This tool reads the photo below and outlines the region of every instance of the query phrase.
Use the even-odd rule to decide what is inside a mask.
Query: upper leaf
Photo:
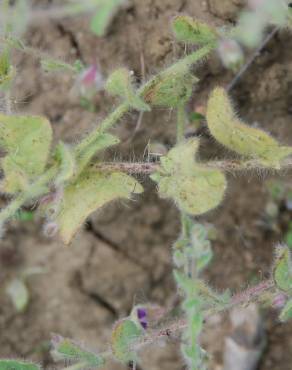
[[[109,77],[106,84],[106,89],[110,94],[119,96],[126,100],[133,108],[142,111],[149,111],[152,109],[135,93],[132,83],[132,78],[131,74],[128,70],[124,68],[120,68],[112,73]]]
[[[42,174],[47,163],[52,139],[52,130],[49,122],[46,118],[34,116],[8,116],[0,113],[0,145],[7,153],[1,164],[5,174],[5,178],[2,187],[2,191],[9,193],[15,193],[24,189],[30,181]]]
[[[173,148],[166,156],[161,158],[161,170],[152,175],[152,179],[158,183],[159,188],[159,192],[162,197],[169,197],[175,200],[179,207],[186,212],[193,215],[197,215],[202,214],[214,208],[220,204],[224,195],[226,187],[226,180],[223,173],[216,169],[211,169],[203,165],[196,162],[194,158],[199,146],[199,140],[193,139],[182,143]]]
[[[83,171],[76,181],[65,188],[64,194],[57,219],[61,236],[64,242],[68,244],[76,233],[78,229],[90,214],[110,201],[120,198],[130,198],[131,193],[141,193],[143,190],[142,186],[133,178],[122,173],[117,172],[113,173],[108,173],[98,172],[92,168]]]
[[[193,85],[198,82],[198,79],[189,72],[190,66],[182,64],[177,64],[163,72],[148,83],[147,87],[143,93],[144,100],[152,106],[158,106],[174,108],[190,99],[192,93]]]
[[[190,43],[198,45],[204,45],[210,43],[214,43],[217,41],[218,37],[215,29],[213,29],[207,24],[194,19],[188,16],[179,15],[174,18],[172,25],[174,33],[177,40],[187,43]]]
[[[215,138],[217,140],[228,148],[240,154],[249,158],[258,160],[262,165],[272,168],[280,168],[281,162],[283,159],[292,153],[292,147],[281,146],[275,139],[263,131],[243,124],[236,116],[226,92],[223,88],[218,87],[214,89],[208,101],[207,114],[207,121],[211,133]]]

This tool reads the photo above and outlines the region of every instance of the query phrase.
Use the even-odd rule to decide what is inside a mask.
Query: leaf
[[[68,244],[82,224],[90,214],[110,201],[121,198],[130,198],[131,193],[141,193],[143,190],[142,186],[133,178],[122,173],[117,172],[111,173],[98,172],[92,168],[84,171],[74,183],[68,185],[64,191],[64,196],[60,207],[60,211],[57,217],[57,222],[59,225],[60,234],[64,242]]]
[[[292,319],[292,299],[290,299],[285,305],[281,312],[279,317],[282,322],[285,322],[291,319]]]
[[[273,274],[275,282],[279,289],[280,289],[287,292],[292,290],[292,266],[291,253],[288,247],[286,246],[279,246],[276,250],[276,254],[277,254],[275,263],[274,268]]]
[[[281,146],[275,139],[263,131],[243,124],[236,116],[226,92],[223,88],[218,87],[213,90],[208,102],[207,113],[207,120],[210,132],[215,138],[219,142],[228,148],[246,157],[257,160],[264,166],[279,169],[281,165],[281,161],[286,157],[292,153],[292,147]]]
[[[53,335],[51,343],[52,343],[52,355],[56,361],[63,360],[85,363],[84,368],[92,368],[96,369],[104,365],[106,360],[100,355],[94,353],[83,348],[83,347],[71,340],[58,335]]]
[[[97,12],[92,19],[90,25],[91,29],[95,34],[99,36],[103,36],[105,33],[108,25],[114,13],[117,9],[125,0],[96,0],[96,5],[98,6],[98,10]]]
[[[2,191],[9,193],[15,193],[21,191],[27,186],[29,182],[35,179],[43,173],[48,159],[52,137],[52,130],[49,122],[46,118],[34,116],[8,116],[0,113],[0,145],[7,153],[1,164],[5,174],[5,177],[3,182]]]
[[[45,72],[60,72],[67,71],[71,72],[74,70],[74,66],[71,66],[70,64],[60,61],[50,58],[46,59],[42,59],[40,63],[42,68]]]
[[[95,140],[95,141],[90,144],[87,143],[87,138],[78,145],[75,151],[76,158],[77,164],[77,169],[76,176],[80,174],[94,156],[101,151],[119,143],[119,139],[115,136],[105,133],[100,133]]]
[[[10,360],[6,359],[8,360],[0,360],[0,369],[3,370],[40,370],[40,367],[37,365],[31,363],[18,360]]]
[[[123,363],[127,363],[131,361],[136,361],[136,356],[135,351],[131,347],[139,337],[143,334],[143,330],[135,324],[131,319],[125,319],[120,321],[116,324],[112,333],[111,344],[113,353],[116,358]]]
[[[132,83],[132,78],[131,74],[128,70],[124,68],[120,68],[112,73],[109,77],[106,84],[106,89],[110,94],[122,97],[124,99],[134,108],[140,111],[150,111],[151,109],[135,92]]]
[[[10,297],[16,309],[19,313],[24,312],[29,302],[29,292],[23,280],[19,279],[15,279],[10,282],[6,288],[6,292]]]
[[[149,82],[147,87],[143,93],[143,97],[146,103],[152,106],[165,107],[175,108],[176,107],[184,102],[188,101],[192,93],[193,85],[199,81],[197,78],[192,75],[189,71],[189,67],[184,66],[178,69],[176,65],[175,68],[170,68],[159,75],[151,81]]]
[[[179,15],[174,18],[172,25],[175,36],[178,41],[181,41],[186,43],[190,43],[198,45],[204,45],[210,43],[214,44],[218,40],[218,36],[215,29],[211,28],[208,24],[201,22],[188,16]]]
[[[200,215],[218,206],[222,202],[226,187],[226,180],[224,174],[218,170],[209,168],[196,162],[194,158],[199,146],[199,142],[196,138],[182,143],[173,148],[166,156],[161,158],[161,170],[150,177],[158,183],[159,192],[162,197],[169,197],[174,199],[180,209],[192,215]]]

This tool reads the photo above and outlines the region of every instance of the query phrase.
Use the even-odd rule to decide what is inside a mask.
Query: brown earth
[[[114,321],[128,314],[134,302],[149,301],[164,305],[171,304],[176,293],[171,271],[171,246],[179,233],[179,217],[173,203],[157,199],[154,185],[147,179],[142,179],[146,189],[145,193],[133,201],[113,204],[92,216],[71,247],[66,249],[58,240],[45,239],[40,220],[34,223],[12,222],[0,247],[0,357],[21,357],[41,362],[47,368],[55,368],[47,350],[51,332],[76,339],[94,349],[102,349],[109,338]],[[26,34],[26,42],[70,62],[79,57],[84,63],[90,63],[97,58],[106,76],[116,67],[126,66],[141,78],[141,57],[145,62],[147,78],[175,60],[183,50],[174,42],[169,25],[170,18],[178,12],[183,12],[219,26],[233,21],[243,2],[238,0],[133,0],[116,15],[105,38],[96,38],[89,30],[87,17],[57,21],[46,21],[31,27]],[[290,215],[286,210],[279,220],[279,232],[271,231],[265,224],[265,209],[268,199],[265,183],[267,175],[249,174],[230,176],[229,190],[223,203],[219,208],[200,220],[215,223],[219,234],[213,244],[215,257],[206,277],[218,289],[229,287],[237,290],[268,275],[273,255],[273,245],[282,240]],[[242,116],[252,123],[256,122],[287,144],[292,144],[291,113],[292,61],[291,36],[286,32],[280,32],[267,46],[232,93]],[[47,75],[41,72],[37,61],[27,56],[17,56],[18,76],[15,90],[17,111],[45,115],[51,120],[56,138],[73,142],[89,130],[112,109],[112,99],[101,92],[95,99],[97,113],[90,113],[81,108],[78,99],[71,93],[73,82],[69,75]],[[142,126],[130,145],[127,141],[136,126],[138,115],[128,115],[114,130],[124,141],[117,150],[119,156],[130,160],[142,158],[148,142],[157,140],[168,146],[174,143],[174,115],[163,109],[144,115]],[[268,343],[259,370],[291,370],[292,324],[280,325],[274,312],[264,312],[265,323],[268,333]],[[31,299],[25,314],[17,314],[4,291],[7,283],[24,269],[37,266],[43,267],[44,273],[29,280]],[[193,107],[204,104],[212,87],[219,83],[224,84],[231,80],[233,74],[224,70],[215,55],[198,70],[201,81],[194,94]],[[165,345],[152,347],[143,354],[142,369],[180,369],[184,367],[175,340]],[[213,356],[211,369],[221,369],[223,337],[227,323],[225,318],[211,323],[204,340]],[[209,155],[222,156],[222,152],[207,135],[203,135],[203,150]],[[289,181],[289,174],[281,174],[283,181]],[[113,368],[124,368],[118,364]]]

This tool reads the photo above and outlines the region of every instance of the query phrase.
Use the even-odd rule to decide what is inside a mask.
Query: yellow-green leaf
[[[125,319],[120,321],[116,324],[112,333],[111,344],[113,353],[116,359],[124,363],[128,363],[128,362],[136,360],[136,356],[135,352],[131,347],[139,338],[143,333],[142,329],[137,326],[135,322],[129,319]]]
[[[173,27],[173,31],[177,40],[187,43],[191,43],[199,45],[204,45],[210,43],[214,43],[217,41],[218,37],[215,29],[213,29],[207,24],[192,18],[188,16],[183,15],[179,15],[174,18],[172,26]]]
[[[136,93],[133,86],[131,73],[125,68],[120,68],[112,73],[109,77],[106,84],[106,89],[110,94],[120,96],[128,102],[131,107],[140,111],[149,111],[151,110],[150,106],[145,103]]]
[[[48,159],[52,137],[52,130],[49,122],[45,117],[29,116],[11,116],[0,114],[0,146],[7,153],[0,165],[4,171],[5,176],[1,190],[8,193],[15,193],[24,189],[30,181],[42,174],[45,168]]]
[[[292,154],[292,147],[281,146],[276,140],[262,130],[251,127],[241,122],[236,116],[226,91],[222,88],[219,87],[214,89],[208,101],[207,114],[207,120],[210,131],[216,140],[228,148],[248,158],[257,160],[264,166],[272,168],[280,168],[282,160],[289,155]]]
[[[98,172],[92,168],[84,171],[75,182],[67,186],[64,191],[64,196],[61,204],[60,211],[57,217],[57,221],[62,239],[67,245],[70,242],[79,228],[90,214],[103,206],[110,201],[120,198],[130,198],[132,193],[141,193],[143,190],[142,186],[133,178],[125,174],[117,172],[111,173]]]
[[[226,180],[224,174],[219,170],[209,168],[195,161],[195,155],[199,146],[199,140],[193,139],[178,145],[169,152],[167,156],[161,158],[161,170],[154,174],[151,178],[158,183],[159,192],[162,197],[169,197],[175,200],[179,208],[192,215],[197,215],[202,214],[218,206],[223,199],[226,187]]]

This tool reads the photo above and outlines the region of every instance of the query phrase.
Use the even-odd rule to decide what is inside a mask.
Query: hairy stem
[[[249,304],[255,301],[258,301],[263,294],[274,289],[275,286],[273,280],[265,280],[258,284],[239,293],[233,295],[230,302],[223,307],[208,309],[204,310],[204,317],[208,318],[214,315],[222,312],[226,310],[237,306]],[[153,343],[159,340],[164,337],[169,337],[185,329],[188,324],[187,320],[183,318],[175,319],[172,323],[164,327],[145,334],[145,336],[136,343],[136,349],[140,349],[146,345]]]

